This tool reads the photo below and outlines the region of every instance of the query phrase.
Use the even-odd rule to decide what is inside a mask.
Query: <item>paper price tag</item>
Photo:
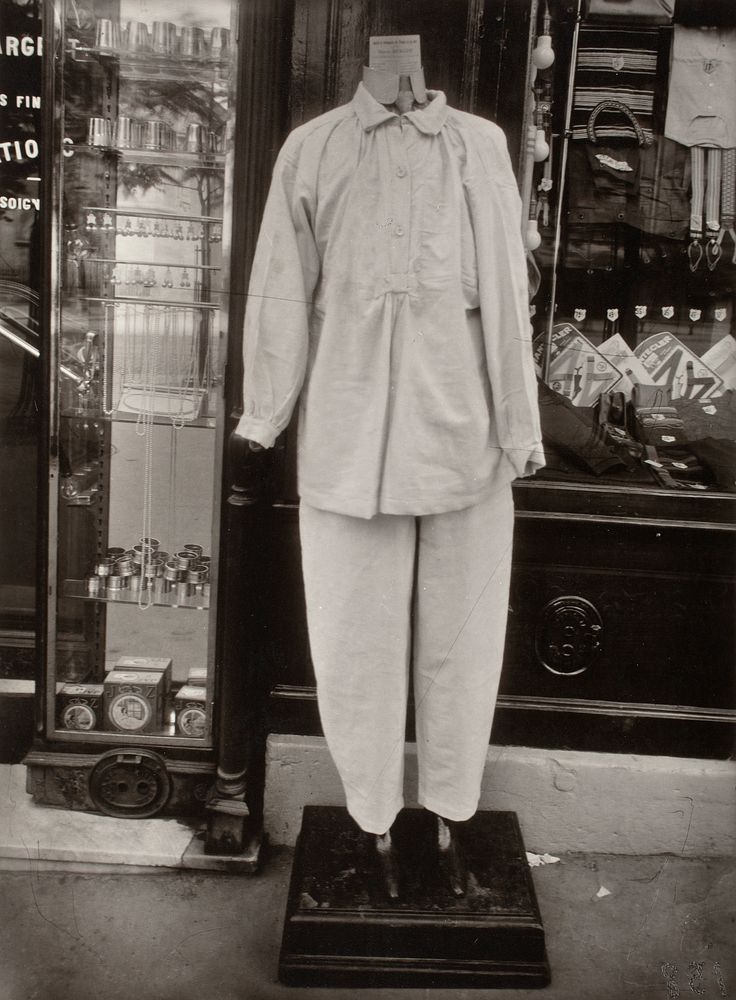
[[[371,69],[405,75],[419,71],[422,67],[421,60],[421,47],[419,35],[392,35],[390,36],[372,36],[369,40],[369,65]]]

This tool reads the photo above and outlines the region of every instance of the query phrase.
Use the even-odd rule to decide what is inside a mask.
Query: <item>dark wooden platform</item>
[[[403,810],[391,831],[401,862],[401,898],[393,903],[383,896],[365,837],[343,808],[306,806],[292,871],[279,966],[279,980],[288,985],[306,986],[492,988],[538,988],[550,982],[543,928],[516,814],[512,812],[479,812],[468,823],[459,825],[459,836],[469,865],[467,896],[456,900],[438,878],[431,814],[422,809]]]

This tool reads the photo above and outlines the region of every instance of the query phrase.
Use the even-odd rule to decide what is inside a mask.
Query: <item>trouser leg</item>
[[[513,503],[510,485],[496,492],[485,501],[467,509],[419,518],[419,528],[414,636],[414,686],[416,709],[420,804],[449,820],[464,821],[476,812],[502,665],[507,615],[513,528]]]
[[[320,715],[328,745],[344,787],[348,810],[360,827],[368,832],[380,834],[388,830],[403,804],[403,767],[410,645],[410,620],[416,534],[414,517],[378,515],[368,520],[323,511],[302,503],[300,509],[302,560],[311,651],[316,677]]]

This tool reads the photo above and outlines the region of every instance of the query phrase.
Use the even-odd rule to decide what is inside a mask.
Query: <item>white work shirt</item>
[[[690,27],[677,24],[674,29],[669,92],[664,132],[665,136],[687,146],[706,146],[720,148],[736,148],[736,29],[711,27]]]
[[[244,330],[244,411],[236,432],[269,448],[285,427],[299,398],[298,481],[299,495],[313,507],[366,518],[378,513],[423,515],[468,507],[517,476],[529,475],[544,464],[530,336],[526,263],[520,230],[520,200],[502,131],[487,120],[449,108],[442,92],[429,92],[429,105],[401,116],[379,104],[361,83],[352,101],[299,127],[289,135],[277,159],[252,270]]]

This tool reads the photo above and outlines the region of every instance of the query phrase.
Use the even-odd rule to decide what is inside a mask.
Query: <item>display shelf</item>
[[[150,594],[151,602],[150,606],[199,610],[208,610],[210,605],[209,595],[195,594],[185,598],[178,598],[175,589],[167,594],[145,591],[140,592],[122,591],[114,596],[100,594],[91,596],[87,591],[85,581],[81,580],[68,579],[63,582],[62,591],[62,596],[96,603],[123,604],[138,606],[140,593],[146,597],[145,604]]]
[[[81,296],[79,301],[110,304],[119,303],[131,303],[164,307],[218,310],[221,306],[217,303],[195,301],[165,300],[146,297],[126,296]]]
[[[149,81],[202,84],[202,72],[209,70],[209,79],[203,82],[226,82],[230,66],[230,59],[213,59],[209,54],[201,57],[185,56],[175,53],[165,55],[146,50],[135,53],[121,49],[91,47],[78,44],[75,39],[70,39],[67,55],[73,62],[82,62],[90,60],[98,61],[104,66],[110,66],[125,81],[136,82]]]
[[[216,424],[216,418],[211,416],[199,416],[193,419],[186,418],[182,421],[180,415],[172,413],[155,415],[149,413],[146,418],[156,425],[171,425],[172,422],[176,422],[177,426],[196,428],[214,428]],[[138,413],[117,411],[111,414],[100,411],[89,415],[91,419],[101,422],[111,422],[136,423],[139,418]],[[86,493],[81,489],[78,494],[65,496],[65,499],[77,499]],[[61,415],[65,417],[69,415],[65,410]],[[93,493],[97,491],[94,487],[88,492]]]
[[[132,747],[167,748],[198,748],[203,746],[208,737],[186,736],[172,733],[172,727],[167,725],[161,731],[140,733],[136,732],[127,733],[120,731],[100,730],[102,729],[77,730],[55,727],[52,731],[54,740],[62,742],[93,744],[108,745],[123,747],[132,741]],[[32,758],[26,763],[33,763]],[[57,803],[43,803],[56,805]],[[134,814],[131,819],[137,818]]]
[[[99,264],[107,264],[124,267],[133,266],[160,268],[169,268],[183,270],[217,272],[222,270],[218,265],[210,265],[197,263],[174,261],[146,260],[119,258],[95,257],[89,259],[88,263]],[[197,239],[189,239],[189,243],[196,243]],[[148,238],[157,238],[149,234]]]
[[[69,151],[90,153],[98,155],[113,155],[123,160],[174,167],[181,166],[220,171],[224,168],[225,160],[224,154],[218,153],[206,153],[172,150],[154,150],[125,148],[109,145],[99,146],[86,143],[72,143],[66,147]]]
[[[121,216],[139,219],[148,219],[166,222],[176,221],[189,222],[197,222],[203,225],[223,225],[223,216],[196,215],[142,210],[136,207],[127,208],[119,203],[117,206],[106,206],[92,205],[84,206],[82,210],[85,213],[93,212],[109,214],[113,216]]]
[[[193,419],[183,418],[176,414],[164,414],[151,416],[150,413],[147,418],[155,425],[170,425],[175,422],[177,427],[192,428],[213,428],[217,425],[214,417],[202,416]],[[116,412],[104,418],[114,422],[135,423],[139,420],[139,415],[135,413]]]

